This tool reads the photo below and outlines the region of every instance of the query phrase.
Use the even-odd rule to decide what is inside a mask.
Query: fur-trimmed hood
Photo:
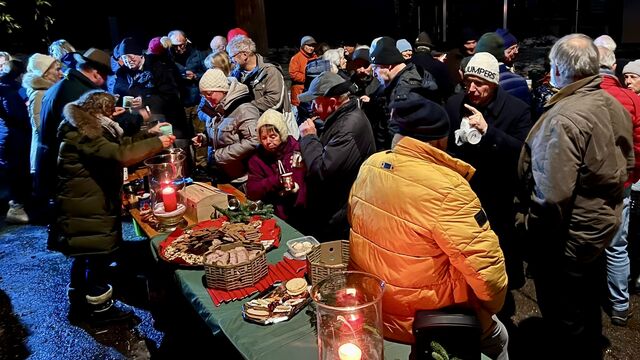
[[[72,126],[78,129],[81,134],[93,140],[103,136],[103,128],[99,118],[90,114],[82,109],[74,103],[69,103],[64,108],[63,114],[66,122],[67,122]]]
[[[26,90],[46,90],[53,86],[55,83],[42,77],[37,75],[34,73],[27,73],[23,76],[22,85]]]

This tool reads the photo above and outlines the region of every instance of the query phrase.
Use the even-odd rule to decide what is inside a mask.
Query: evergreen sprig
[[[264,205],[262,209],[255,210],[251,210],[248,204],[240,204],[237,210],[233,210],[220,208],[214,205],[213,206],[216,210],[228,218],[229,222],[234,223],[246,223],[250,222],[252,216],[258,215],[263,217],[267,219],[271,218],[274,214],[274,210],[273,205],[269,204]],[[216,215],[213,213],[212,217]]]

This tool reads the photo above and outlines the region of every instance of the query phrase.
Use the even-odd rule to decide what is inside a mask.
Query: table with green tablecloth
[[[203,278],[205,273],[202,269],[192,270],[184,268],[177,268],[174,272],[181,291],[200,316],[212,330],[215,335],[222,331],[243,356],[248,359],[313,359],[318,357],[317,340],[312,323],[312,319],[305,309],[301,310],[298,314],[288,321],[276,324],[264,326],[244,321],[242,317],[242,306],[249,298],[216,306],[205,287]],[[282,220],[278,219],[278,224],[282,230],[281,242],[279,247],[268,252],[267,259],[269,263],[275,263],[281,260],[287,248],[286,241],[303,235]],[[410,346],[385,341],[385,359],[408,359],[410,351]],[[168,234],[162,234],[151,239],[151,246],[154,257],[158,260],[158,250],[160,242],[166,238]]]

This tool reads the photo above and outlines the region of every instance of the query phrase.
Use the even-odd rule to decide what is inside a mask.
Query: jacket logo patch
[[[478,213],[474,215],[474,217],[479,227],[483,227],[487,222],[488,221],[487,216],[484,210],[481,208]]]
[[[386,170],[391,170],[393,169],[393,165],[390,163],[386,162],[382,162],[381,165],[382,168]]]

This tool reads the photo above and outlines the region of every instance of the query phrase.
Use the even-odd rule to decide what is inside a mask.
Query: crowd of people
[[[625,326],[631,314],[628,282],[639,274],[627,250],[631,185],[640,180],[640,59],[624,65],[622,80],[616,76],[615,41],[605,34],[594,40],[580,33],[559,38],[550,51],[548,74],[536,84],[513,70],[519,50],[518,38],[504,28],[479,36],[465,28],[458,48],[439,52],[425,31],[412,41],[381,36],[366,45],[349,44],[335,49],[304,35],[285,75],[281,66],[264,58],[247,32],[237,27],[212,39],[209,52],[198,50],[180,29],[151,39],[145,49],[138,38],[125,38],[109,53],[94,47],[80,54],[65,39],[52,43],[47,54],[31,54],[26,65],[0,52],[0,123],[0,157],[10,177],[9,223],[48,223],[50,248],[74,257],[69,290],[72,316],[88,317],[98,322],[124,319],[128,309],[114,306],[111,287],[105,272],[121,240],[120,216],[123,169],[174,145],[188,154],[188,171],[192,176],[235,185],[251,199],[273,204],[277,216],[320,241],[351,239],[351,267],[377,275],[387,283],[383,303],[385,338],[412,344],[412,323],[417,310],[462,306],[475,310],[482,328],[482,351],[493,359],[507,359],[508,332],[503,324],[515,313],[500,309],[525,282],[525,268],[534,281],[539,306],[557,350],[575,358],[602,358],[601,308],[605,307],[614,325]],[[170,122],[174,135],[163,135],[158,128]]]

